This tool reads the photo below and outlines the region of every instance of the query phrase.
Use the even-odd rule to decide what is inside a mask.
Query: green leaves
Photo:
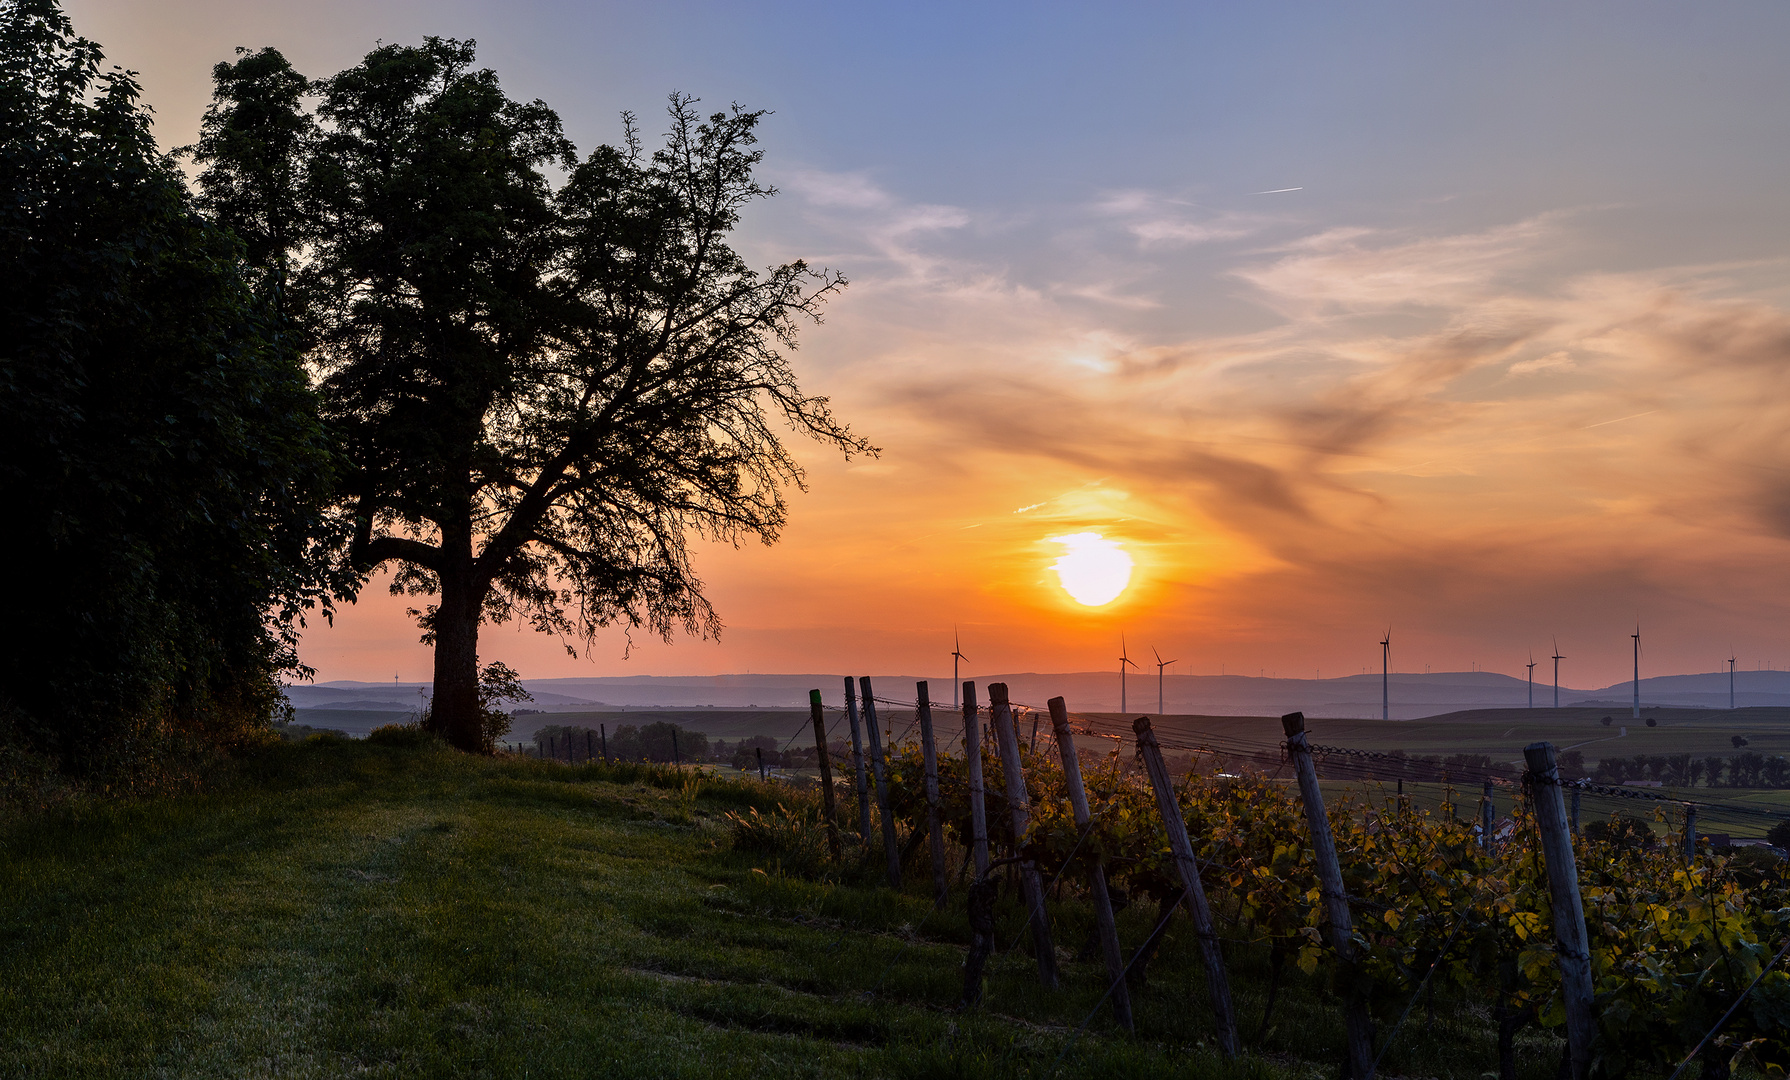
[[[10,510],[3,551],[13,577],[3,599],[0,677],[30,744],[77,772],[125,769],[182,739],[203,746],[242,741],[267,726],[279,697],[276,676],[297,671],[296,619],[327,599],[327,581],[312,555],[331,525],[324,510],[333,464],[302,369],[282,344],[283,322],[244,279],[237,241],[195,212],[176,170],[156,149],[130,73],[100,71],[101,54],[49,0],[20,0],[0,7],[0,272],[8,283],[0,300],[0,494]]]
[[[1355,919],[1362,970],[1380,996],[1376,1008],[1400,1010],[1435,965],[1435,979],[1482,994],[1514,1015],[1532,1007],[1542,1027],[1559,1030],[1564,1024],[1550,897],[1534,825],[1520,802],[1514,836],[1490,855],[1478,846],[1468,823],[1348,796],[1328,807]],[[1790,929],[1790,893],[1781,875],[1760,875],[1735,856],[1717,856],[1688,869],[1674,850],[1635,844],[1633,829],[1619,825],[1576,843],[1601,1026],[1597,1054],[1607,1073],[1668,1066],[1684,1056],[1769,961]],[[1222,936],[1262,942],[1312,976],[1334,966],[1302,812],[1285,787],[1257,776],[1221,781],[1190,775],[1179,795],[1213,909],[1227,920]],[[1163,831],[1147,784],[1137,775],[1102,766],[1088,771],[1095,826],[1084,842],[1067,817],[1059,770],[1047,753],[1025,759],[1035,822],[1026,849],[1049,879],[1068,861],[1099,852],[1111,879],[1136,897],[1172,895]],[[1783,1010],[1790,1007],[1790,973],[1769,972],[1728,1029],[1728,1049],[1767,1072],[1790,1053]],[[948,822],[960,838],[969,835],[961,759],[940,759]],[[924,809],[898,787],[900,813],[917,822]],[[984,760],[990,792],[1000,791],[998,760]],[[997,848],[1003,813],[991,796],[989,818]],[[1332,981],[1351,978],[1335,968]],[[894,773],[906,785],[910,770]]]

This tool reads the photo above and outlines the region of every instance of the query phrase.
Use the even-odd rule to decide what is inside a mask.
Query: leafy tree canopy
[[[431,723],[464,750],[481,747],[477,641],[480,623],[527,617],[537,629],[588,642],[605,626],[712,634],[721,628],[690,561],[687,537],[775,540],[786,518],[785,489],[803,478],[778,433],[784,426],[854,454],[874,451],[799,387],[785,355],[844,279],[797,262],[754,271],[727,242],[745,206],[774,192],[756,181],[758,111],[698,112],[692,99],[673,96],[663,146],[648,155],[630,117],[623,142],[579,157],[546,104],[509,100],[492,71],[476,68],[473,43],[430,37],[418,46],[384,45],[334,77],[309,85],[272,49],[217,67],[217,92],[194,153],[207,206],[248,233],[265,279],[287,288],[324,411],[350,462],[339,490],[353,533],[338,555],[357,576],[394,564],[394,589],[432,599],[417,616],[436,653]]]

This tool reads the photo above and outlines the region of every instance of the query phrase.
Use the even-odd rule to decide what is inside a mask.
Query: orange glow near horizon
[[[1560,643],[1564,684],[1595,689],[1629,677],[1634,620],[1644,624],[1643,675],[1790,665],[1790,396],[1790,217],[1778,196],[1790,160],[1772,87],[1790,80],[1775,50],[1790,13],[1768,5],[1698,14],[1693,35],[1672,20],[1642,20],[1617,37],[1569,19],[1547,34],[1492,5],[1368,34],[1321,5],[1287,25],[1246,5],[1190,7],[1204,30],[1165,31],[1160,17],[1042,16],[1014,35],[1006,12],[984,13],[1003,32],[966,36],[954,10],[853,8],[819,49],[812,20],[712,5],[703,19],[667,5],[226,4],[218,0],[74,0],[75,25],[142,78],[165,148],[192,143],[212,89],[208,72],[236,46],[277,45],[312,78],[354,63],[375,43],[444,34],[476,39],[516,100],[547,100],[584,151],[621,138],[620,109],[638,110],[651,139],[662,94],[676,86],[766,109],[763,180],[781,193],[742,212],[739,255],[760,268],[802,257],[852,280],[790,358],[803,386],[885,452],[851,463],[789,435],[806,477],[775,545],[692,542],[695,566],[726,628],[718,641],[606,631],[587,647],[510,623],[483,627],[479,652],[530,677],[825,672],[949,676],[955,627],[971,678],[992,673],[1108,670],[1119,637],[1181,660],[1170,674],[1377,672],[1389,624],[1397,669],[1513,674]],[[323,680],[428,679],[432,656],[383,573],[331,622],[313,617],[299,651]],[[1152,45],[1212,62],[1134,63],[1093,87],[1056,73]],[[924,56],[906,43],[977,41],[977,63],[929,63],[909,94],[888,92]],[[1462,42],[1494,62],[1433,66]],[[1272,69],[1294,90],[1259,95],[1252,81]],[[1662,56],[1704,80],[1658,79]],[[1037,62],[1054,26],[1060,62]],[[1588,66],[1556,63],[1567,40]]]

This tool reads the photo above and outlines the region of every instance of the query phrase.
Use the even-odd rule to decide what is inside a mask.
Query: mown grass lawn
[[[1096,1005],[1105,985],[1099,962],[1066,962],[1063,991],[1043,993],[1023,946],[995,958],[983,1007],[958,1012],[965,927],[961,896],[934,914],[924,882],[895,894],[855,867],[831,882],[786,875],[776,861],[731,850],[726,811],[774,804],[779,791],[750,780],[708,780],[693,792],[668,770],[585,768],[330,740],[273,748],[205,796],[88,808],[51,821],[23,821],[0,834],[0,1077],[230,1076],[773,1077],[1080,1076],[1335,1077],[1342,1046],[1340,1021],[1321,985],[1296,979],[1282,994],[1270,1031],[1260,1032],[1266,965],[1243,947],[1231,950],[1236,1001],[1251,1054],[1229,1063],[1204,1044],[1211,1026],[1190,934],[1178,919],[1137,1000],[1139,1035],[1124,1037]],[[1496,1063],[1482,1008],[1447,1001],[1432,1024],[1420,1006],[1386,1058],[1383,1074],[1477,1077]],[[1551,1077],[1559,1044],[1540,1037],[1524,1043],[1524,1075]],[[1086,915],[1069,903],[1052,913],[1066,954],[1086,937]],[[1146,937],[1154,912],[1133,909],[1121,929],[1128,950]],[[1019,912],[1002,910],[1001,947],[1019,937]]]

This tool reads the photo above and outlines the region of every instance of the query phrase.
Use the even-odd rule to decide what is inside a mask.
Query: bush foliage
[[[44,756],[60,773],[106,787],[173,768],[178,759],[263,738],[279,700],[278,678],[296,670],[296,618],[325,593],[307,555],[325,525],[319,501],[328,491],[332,460],[304,372],[282,341],[280,320],[243,276],[240,244],[196,211],[175,166],[156,147],[133,74],[103,69],[100,47],[78,36],[53,0],[8,0],[0,11],[0,277],[0,496],[9,510],[0,553],[11,573],[0,599],[0,740],[14,753]]]

